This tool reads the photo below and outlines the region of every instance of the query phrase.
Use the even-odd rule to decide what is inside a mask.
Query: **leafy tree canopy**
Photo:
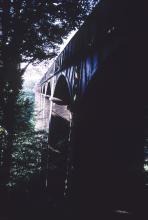
[[[25,61],[26,62],[40,61],[47,58],[51,58],[55,56],[59,44],[63,43],[63,38],[67,36],[69,32],[79,26],[91,10],[92,5],[96,3],[96,0],[91,1],[85,0],[41,0],[21,0],[2,0],[3,24],[4,47],[4,51],[7,52],[7,56],[11,57],[19,55],[19,62]]]

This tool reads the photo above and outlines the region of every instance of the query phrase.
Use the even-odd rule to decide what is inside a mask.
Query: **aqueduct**
[[[69,120],[65,121],[61,128],[57,128],[56,122],[51,123],[51,135],[49,139],[49,143],[55,145],[58,151],[59,139],[71,147],[73,161],[69,169],[73,172],[72,177],[72,193],[75,201],[81,201],[84,207],[90,206],[90,201],[97,200],[101,207],[112,207],[112,209],[134,209],[137,205],[137,196],[140,200],[140,193],[138,193],[142,183],[139,177],[143,166],[143,146],[141,146],[141,107],[141,92],[139,86],[141,83],[139,76],[139,63],[140,59],[139,52],[139,42],[141,39],[141,33],[145,33],[142,24],[142,17],[137,17],[137,13],[141,13],[138,4],[132,1],[112,1],[102,0],[89,17],[85,23],[75,35],[48,70],[39,83],[40,90],[43,95],[50,99],[52,104],[55,103],[56,107],[63,106],[64,111],[68,111],[71,115]],[[92,206],[89,210],[96,214],[97,208],[94,202]],[[53,110],[51,106],[51,115]]]

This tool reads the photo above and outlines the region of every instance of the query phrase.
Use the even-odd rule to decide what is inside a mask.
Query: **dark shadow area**
[[[49,143],[50,147],[49,152],[50,150],[49,157],[49,168],[51,165],[51,171],[49,174],[49,185],[48,187],[49,195],[53,195],[56,201],[61,201],[59,200],[64,199],[64,187],[66,176],[67,160],[69,144],[68,140],[69,134],[69,122],[62,118],[58,116],[54,115],[51,120],[49,138]]]
[[[16,185],[12,188],[8,187],[0,190],[0,219],[5,220],[20,220],[18,219],[27,220],[46,220],[50,219],[55,220],[62,219],[66,219],[67,213],[64,195],[65,184],[67,164],[68,146],[69,123],[65,120],[55,116],[52,119],[52,133],[50,134],[49,141],[51,143],[51,147],[48,148],[46,147],[47,143],[44,143],[42,138],[43,145],[41,152],[41,170],[31,175],[31,177],[28,181],[20,178]]]
[[[127,41],[116,50],[105,62],[100,71],[96,72],[94,79],[90,82],[86,92],[79,105],[75,114],[75,125],[73,129],[73,146],[75,153],[74,163],[75,168],[75,172],[73,176],[72,187],[72,194],[73,202],[72,206],[78,210],[75,219],[81,216],[81,219],[108,219],[114,216],[114,219],[144,219],[145,215],[148,216],[146,205],[147,192],[145,192],[144,187],[143,162],[144,162],[143,145],[143,131],[141,130],[143,123],[143,91],[141,90],[142,80],[139,76],[140,67],[136,53],[138,49],[136,46],[136,39],[131,39],[131,41]]]

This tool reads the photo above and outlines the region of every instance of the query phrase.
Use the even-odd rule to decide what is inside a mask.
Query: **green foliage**
[[[20,94],[19,98],[18,98],[15,110],[16,119],[15,124],[15,130],[16,132],[20,131],[19,132],[28,130],[34,126],[32,118],[33,118],[33,110],[34,106],[33,104],[34,100],[31,101],[30,98],[27,98],[25,92],[24,94]]]
[[[13,135],[13,141],[11,144],[11,159],[10,176],[9,183],[6,185],[12,187],[18,184],[18,182],[22,181],[27,183],[31,178],[34,174],[39,173],[44,169],[42,165],[43,164],[42,159],[42,155],[47,149],[48,144],[47,139],[47,134],[44,132],[36,132],[34,129],[34,119],[33,115],[34,109],[34,97],[33,93],[29,92],[30,93],[21,92],[18,97],[17,102],[14,109],[15,113],[15,121]],[[0,126],[0,173],[5,170],[4,157],[8,157],[7,153],[8,145],[9,134],[6,129]]]
[[[42,160],[42,155],[43,151],[47,151],[48,142],[47,141],[47,134],[44,132],[36,132],[33,130],[29,130],[31,131],[19,132],[19,133],[15,135],[15,140],[13,144],[12,163],[11,171],[10,174],[11,174],[10,179],[9,186],[13,187],[14,186],[19,182],[21,182],[28,183],[33,175],[38,174],[38,175],[42,172],[44,168],[42,166],[43,161]]]

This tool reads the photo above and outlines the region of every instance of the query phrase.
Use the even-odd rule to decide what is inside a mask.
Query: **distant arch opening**
[[[50,83],[48,83],[46,95],[51,96],[51,88]]]
[[[43,85],[42,92],[42,94],[45,94],[45,85]]]

